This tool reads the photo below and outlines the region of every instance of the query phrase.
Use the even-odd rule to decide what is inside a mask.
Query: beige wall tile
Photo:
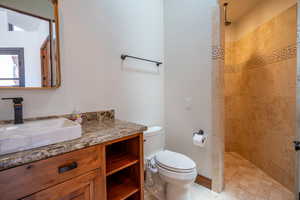
[[[225,95],[225,150],[237,152],[244,157],[255,164],[276,180],[291,190],[294,190],[295,180],[295,153],[291,146],[292,142],[295,138],[296,92],[296,53],[295,49],[296,41],[296,6],[294,6],[262,25],[252,32],[247,34],[238,41],[226,44],[225,59],[224,91]]]

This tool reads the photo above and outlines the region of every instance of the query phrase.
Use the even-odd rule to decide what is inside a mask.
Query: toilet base
[[[191,187],[187,186],[183,187],[179,185],[173,184],[168,183],[166,187],[166,200],[191,200]]]

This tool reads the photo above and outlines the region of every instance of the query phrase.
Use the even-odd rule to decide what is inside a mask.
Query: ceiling
[[[16,26],[21,28],[25,30],[26,31],[33,32],[38,31],[41,24],[42,23],[49,23],[45,21],[38,18],[33,17],[26,15],[13,11],[4,8],[0,8],[0,12],[4,12],[5,13],[7,17],[5,23],[9,23]],[[5,20],[5,18],[0,19],[3,20]]]
[[[236,21],[242,16],[257,5],[258,3],[262,1],[263,0],[220,0],[222,3],[223,5],[226,1],[227,2],[229,3],[228,8],[228,20],[234,22]]]

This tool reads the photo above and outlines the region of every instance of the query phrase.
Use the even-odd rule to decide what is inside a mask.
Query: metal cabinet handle
[[[64,173],[68,171],[70,171],[77,168],[78,166],[77,162],[73,162],[73,163],[59,167],[58,170],[58,171],[60,174]]]

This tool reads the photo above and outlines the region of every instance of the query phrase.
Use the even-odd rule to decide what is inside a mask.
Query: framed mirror
[[[0,0],[0,88],[19,89],[48,89],[60,87],[61,83],[60,60],[59,37],[59,24],[57,0]]]

